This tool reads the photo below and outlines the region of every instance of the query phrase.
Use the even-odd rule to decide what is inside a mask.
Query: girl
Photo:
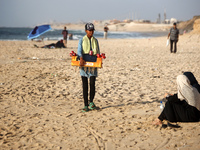
[[[93,38],[94,30],[94,25],[91,23],[87,23],[85,26],[85,30],[86,34],[83,38],[79,40],[78,49],[78,55],[80,58],[80,66],[82,66],[84,65],[86,61],[92,62],[96,62],[97,55],[96,57],[96,55],[100,53],[98,41],[94,36]],[[96,109],[96,107],[93,101],[95,94],[95,83],[97,75],[97,68],[93,68],[81,67],[80,72],[81,77],[82,79],[83,93],[84,103],[85,107],[81,110],[84,112],[85,112],[89,111],[89,107],[91,109]],[[90,102],[88,105],[88,78],[90,81]]]

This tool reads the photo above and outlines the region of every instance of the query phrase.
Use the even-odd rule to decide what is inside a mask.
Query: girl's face
[[[88,31],[90,30],[85,30],[86,33],[88,38],[91,38],[93,36],[94,32],[94,30]]]

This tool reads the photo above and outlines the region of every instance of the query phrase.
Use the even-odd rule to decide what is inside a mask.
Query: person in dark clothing
[[[200,86],[197,81],[193,74],[190,72],[186,72],[182,75],[177,76],[178,93],[173,95],[165,95],[167,100],[165,107],[159,116],[155,121],[153,124],[157,125],[162,124],[163,119],[164,120],[167,120],[171,122],[196,122],[200,121]]]
[[[39,47],[36,45],[34,45],[35,47],[40,48],[50,48],[48,49],[55,48],[66,48],[63,42],[63,40],[60,40],[56,43],[51,43],[51,44],[40,47]]]
[[[63,40],[58,41],[55,45],[55,48],[66,48],[66,46],[64,44]]]
[[[177,51],[177,43],[179,39],[179,31],[176,26],[176,23],[174,23],[173,26],[173,28],[171,28],[169,33],[168,36],[168,40],[170,36],[170,49],[171,53],[176,53]],[[174,52],[173,49],[173,44],[174,46]]]
[[[185,100],[181,101],[180,98],[179,100],[177,94],[174,94],[174,95],[167,97],[167,100],[169,101],[166,102],[164,110],[162,112],[158,118],[160,121],[167,120],[171,122],[198,122],[200,118],[200,112],[196,107],[189,105]]]
[[[67,40],[68,32],[67,27],[64,27],[64,30],[62,32],[64,43],[65,47],[67,47]]]
[[[107,35],[109,28],[108,29],[107,24],[104,28],[104,39],[107,39]]]

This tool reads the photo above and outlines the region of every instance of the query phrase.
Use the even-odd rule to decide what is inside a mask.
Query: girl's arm
[[[82,57],[82,39],[80,39],[78,44],[78,48],[77,52],[78,56]]]

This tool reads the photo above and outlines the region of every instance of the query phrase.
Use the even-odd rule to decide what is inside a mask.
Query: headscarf
[[[197,88],[192,86],[190,81],[187,77],[186,75],[181,75],[177,76],[177,81],[178,97],[180,100],[184,100],[190,105],[196,107],[200,112],[200,94],[197,89]]]
[[[193,73],[189,72],[185,72],[183,73],[189,80],[191,85],[197,89],[200,94],[200,84],[199,86],[198,82],[194,76]]]

